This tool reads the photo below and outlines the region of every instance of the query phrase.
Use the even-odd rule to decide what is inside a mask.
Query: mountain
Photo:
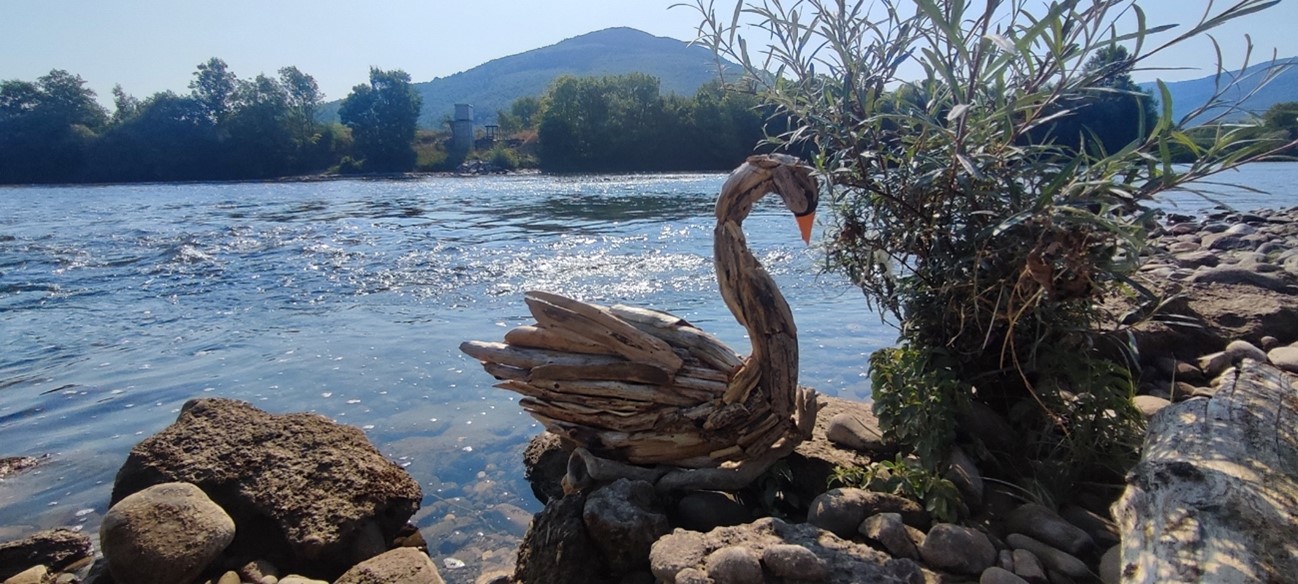
[[[1298,56],[1276,60],[1276,65],[1288,67],[1258,92],[1244,101],[1244,109],[1259,116],[1276,103],[1298,101]],[[1215,74],[1198,79],[1165,83],[1172,97],[1174,119],[1178,120],[1208,100],[1215,91],[1216,81]],[[1243,70],[1224,74],[1221,80],[1223,84],[1242,75],[1241,85],[1234,91],[1225,93],[1227,99],[1239,99],[1255,88],[1264,78],[1264,68],[1271,66],[1269,62],[1251,66]],[[1156,83],[1140,83],[1141,87],[1157,97],[1159,93]],[[1239,121],[1240,116],[1236,116],[1229,121]],[[1205,116],[1199,116],[1198,121],[1204,121]]]
[[[494,123],[497,111],[507,109],[517,98],[543,95],[553,80],[562,75],[583,76],[604,76],[643,73],[660,79],[662,93],[692,96],[701,85],[717,77],[717,63],[710,50],[675,39],[655,36],[635,29],[622,27],[602,30],[568,39],[553,45],[493,60],[468,70],[445,77],[412,84],[424,100],[418,125],[433,128],[441,127],[443,120],[453,115],[455,103],[466,103],[473,106],[475,121],[480,124]],[[325,105],[321,114],[336,122],[338,101]],[[737,66],[728,63],[727,70],[736,70]]]

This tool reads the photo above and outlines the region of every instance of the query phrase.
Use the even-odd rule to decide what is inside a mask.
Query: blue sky
[[[490,60],[544,46],[588,32],[616,26],[629,26],[660,36],[691,40],[699,18],[693,8],[668,8],[682,0],[373,0],[235,0],[197,2],[188,0],[5,0],[0,5],[0,79],[32,80],[57,67],[81,75],[105,102],[115,82],[139,98],[167,89],[184,93],[196,65],[214,56],[222,58],[241,79],[292,65],[315,77],[329,100],[344,97],[353,85],[366,80],[370,66],[408,71],[416,82],[461,72]],[[1298,0],[1284,0],[1268,11],[1215,31],[1228,63],[1239,63],[1247,32],[1260,55],[1298,56]],[[1158,75],[1172,81],[1211,74],[1212,46],[1205,39],[1171,52],[1152,63],[1162,67],[1199,67],[1191,71],[1164,71]],[[1206,7],[1207,0],[1141,0],[1151,24],[1191,22]],[[1153,78],[1153,73],[1137,74],[1139,82]],[[1218,0],[1218,8],[1234,2]]]

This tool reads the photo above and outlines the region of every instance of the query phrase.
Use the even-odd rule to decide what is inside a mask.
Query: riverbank
[[[983,483],[980,500],[991,519],[972,533],[945,527],[937,530],[901,503],[849,490],[825,491],[825,478],[835,465],[888,458],[890,451],[870,429],[869,411],[846,399],[823,412],[816,438],[788,460],[790,483],[772,485],[781,496],[798,498],[809,516],[752,521],[762,504],[712,496],[659,498],[631,485],[600,494],[601,488],[562,498],[558,485],[565,455],[552,445],[534,442],[527,471],[541,499],[553,499],[533,523],[513,571],[504,563],[474,573],[444,564],[438,577],[450,582],[503,581],[521,575],[526,582],[561,573],[589,579],[563,581],[695,581],[704,576],[718,582],[733,578],[774,577],[787,573],[810,575],[823,568],[825,582],[838,582],[838,577],[869,565],[900,578],[929,578],[939,574],[967,574],[969,578],[1020,572],[1016,556],[1030,567],[1029,552],[1052,582],[1085,580],[1100,572],[1100,562],[1114,541],[1106,501],[1069,510],[1043,510],[1003,504],[1008,496],[991,483]],[[1199,327],[1173,327],[1155,318],[1137,329],[1142,358],[1139,404],[1150,413],[1172,402],[1211,398],[1218,388],[1211,381],[1243,355],[1268,360],[1285,369],[1298,329],[1298,309],[1292,299],[1298,284],[1298,210],[1282,212],[1212,213],[1199,217],[1173,217],[1151,243],[1150,258],[1137,281],[1166,294],[1178,293],[1184,296],[1166,309],[1198,323]],[[599,542],[627,542],[631,533],[649,543],[643,554],[620,555]],[[939,546],[982,550],[969,557],[935,559]],[[602,524],[586,518],[592,498],[610,513]],[[273,471],[275,465],[249,468],[253,475],[282,473],[290,479],[306,471]],[[591,545],[573,560],[577,544],[557,537],[571,532]],[[1059,539],[1037,532],[1036,525],[1055,525],[1069,537]],[[1033,539],[1076,559],[1080,565],[1023,539]],[[634,510],[634,529],[619,518],[625,510]],[[983,537],[994,551],[992,563],[977,569],[987,557]],[[1008,527],[1014,514],[1031,516],[1018,527]],[[1056,520],[1056,516],[1088,536],[1090,543]],[[570,550],[566,558],[552,558],[547,551]],[[1131,315],[1131,306],[1113,312],[1118,319]],[[964,489],[976,492],[976,481],[969,477]],[[243,425],[266,430],[266,420]],[[436,549],[444,533],[427,540]],[[948,540],[965,542],[951,547],[937,544]],[[675,527],[691,528],[668,536]]]

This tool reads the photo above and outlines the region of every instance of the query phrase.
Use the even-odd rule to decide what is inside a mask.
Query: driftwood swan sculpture
[[[808,168],[789,155],[751,156],[726,179],[717,202],[713,257],[721,294],[737,321],[747,329],[753,350],[745,359],[711,335],[668,313],[624,306],[598,306],[543,292],[527,292],[524,297],[537,323],[508,331],[504,343],[464,342],[460,350],[482,362],[485,370],[501,381],[497,386],[523,394],[519,405],[575,449],[565,486],[577,489],[590,480],[609,480],[623,476],[656,481],[660,489],[741,488],[810,435],[816,411],[814,391],[797,387],[798,349],[795,326],[789,307],[773,281],[748,248],[740,225],[757,201],[770,192],[778,195],[797,220],[807,242],[818,198],[818,185]]]

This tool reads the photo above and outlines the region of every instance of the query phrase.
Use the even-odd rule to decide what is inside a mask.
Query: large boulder
[[[193,581],[215,561],[235,537],[235,525],[232,519],[197,487],[188,483],[165,483],[150,487],[125,497],[112,506],[105,515],[100,530],[100,542],[114,581],[135,584],[181,584]]]
[[[272,415],[239,400],[204,399],[187,402],[176,422],[136,446],[117,476],[112,495],[113,503],[154,484],[180,481],[195,484],[232,517],[238,530],[228,554],[237,559],[266,558],[287,571],[332,579],[355,564],[384,551],[419,506],[422,496],[419,486],[402,468],[384,458],[357,428],[341,425],[315,414]]]

